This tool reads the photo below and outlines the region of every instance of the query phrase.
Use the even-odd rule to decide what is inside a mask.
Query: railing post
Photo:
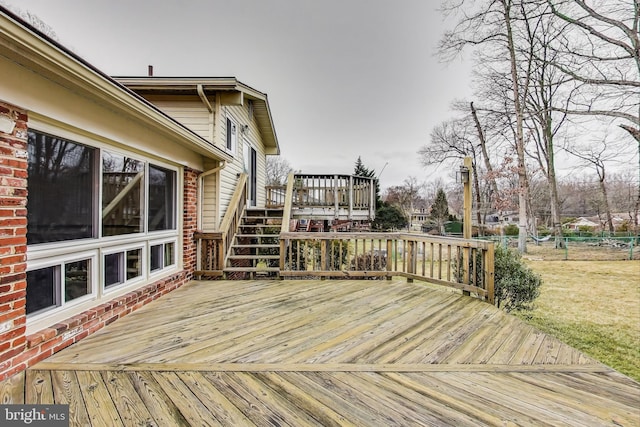
[[[375,217],[377,200],[376,199],[376,180],[375,178],[371,178],[369,183],[370,187],[370,196],[369,217],[372,221]]]
[[[495,247],[493,242],[488,244],[488,249],[484,251],[485,255],[485,262],[483,263],[484,273],[484,277],[485,289],[487,292],[487,299],[490,304],[495,305],[495,276],[494,272],[495,266]]]
[[[320,266],[322,270],[327,271],[329,270],[328,266],[327,247],[327,243],[328,243],[327,239],[322,239],[320,242],[321,247],[320,260]],[[325,280],[326,276],[321,276],[321,280]]]
[[[286,240],[281,238],[279,242],[280,246],[280,250],[279,269],[281,273],[285,268],[286,250]],[[280,275],[280,278],[283,279],[283,275]]]
[[[350,221],[352,219],[353,205],[354,190],[353,185],[353,176],[349,176],[349,191],[348,196],[349,194],[348,207],[348,217]]]
[[[405,249],[407,253],[406,252],[407,266],[407,274],[415,274],[416,268],[415,244],[414,240],[407,240],[408,245]],[[413,278],[407,278],[407,282],[411,283],[413,282]]]
[[[386,268],[387,272],[391,272],[393,268],[393,241],[387,237],[386,244],[387,255]],[[392,280],[392,275],[390,274],[386,276],[387,280]]]
[[[339,217],[339,207],[340,203],[339,196],[339,179],[338,175],[334,175],[334,216],[337,220]]]
[[[283,218],[281,226],[281,233],[285,233],[289,231],[289,224],[291,216],[291,211],[293,203],[293,195],[294,183],[296,179],[294,173],[290,173],[288,176],[283,213]]]

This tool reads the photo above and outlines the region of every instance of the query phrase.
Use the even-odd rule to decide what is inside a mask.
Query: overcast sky
[[[456,98],[468,96],[470,71],[464,63],[441,64],[434,56],[435,46],[445,27],[442,16],[435,10],[440,2],[421,0],[172,0],[153,1],[131,0],[3,0],[35,15],[51,27],[61,43],[107,74],[121,76],[146,75],[148,65],[153,65],[155,76],[232,76],[268,95],[282,155],[297,170],[309,173],[352,173],[356,159],[361,156],[365,165],[379,173],[382,188],[400,184],[410,175],[421,181],[433,179],[432,171],[421,168],[417,151],[427,140],[434,125],[451,116],[450,103]]]

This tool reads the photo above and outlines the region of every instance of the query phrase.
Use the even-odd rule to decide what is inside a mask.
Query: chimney
[[[153,65],[148,65],[148,76],[151,77],[153,76]]]

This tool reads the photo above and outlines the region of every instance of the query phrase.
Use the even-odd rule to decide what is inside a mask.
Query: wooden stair
[[[225,277],[229,279],[242,280],[257,278],[271,278],[275,279],[279,277],[279,261],[280,255],[279,236],[283,215],[283,209],[247,208],[243,217],[237,233],[231,246],[224,271]]]

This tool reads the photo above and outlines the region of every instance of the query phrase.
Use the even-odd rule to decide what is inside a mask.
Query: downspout
[[[206,107],[208,111],[210,116],[209,125],[210,125],[209,130],[210,142],[213,143],[214,137],[214,109],[205,94],[204,89],[202,84],[198,84],[196,87],[199,96],[203,103]]]
[[[226,166],[226,161],[221,160],[218,166],[201,174],[198,179],[198,194],[197,199],[198,203],[197,218],[197,227],[200,231],[202,227],[202,222],[204,199],[204,178],[220,171]],[[209,134],[211,143],[214,144],[214,109],[204,92],[203,84],[197,84],[196,89],[200,98],[210,114],[210,125]]]

